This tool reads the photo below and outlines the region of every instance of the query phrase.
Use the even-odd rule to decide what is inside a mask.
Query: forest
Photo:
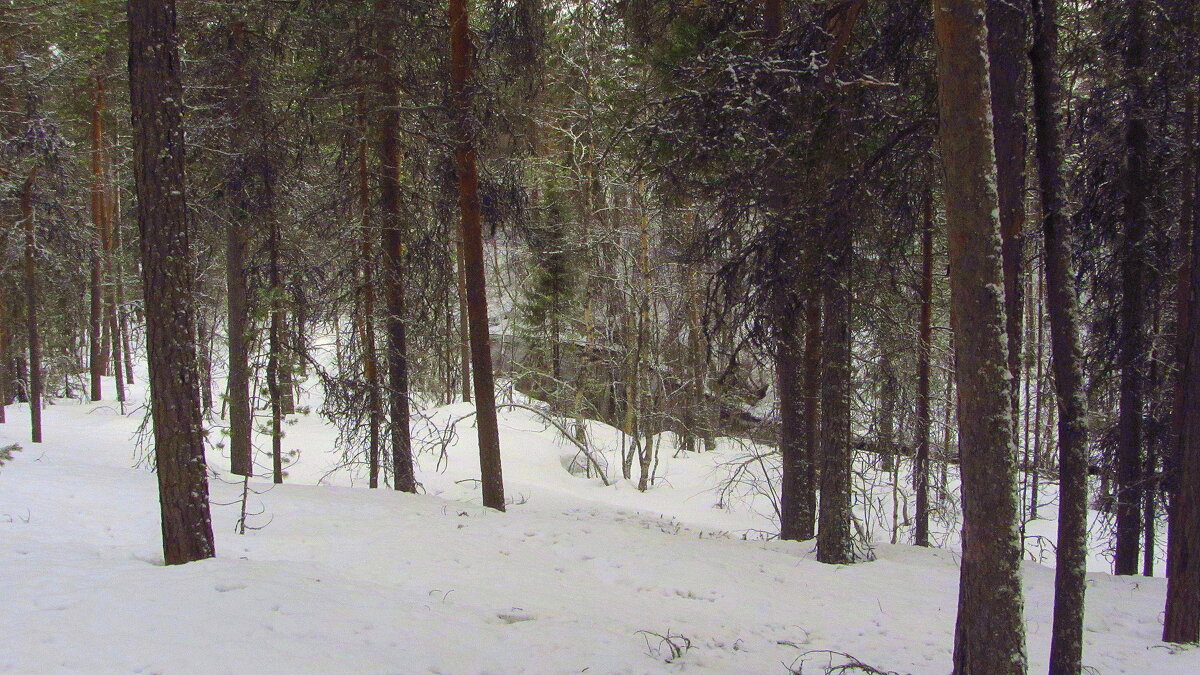
[[[0,3],[0,582],[6,589],[0,672],[789,673],[1200,673],[1200,330],[1200,81],[1200,4],[1187,0],[5,0]]]

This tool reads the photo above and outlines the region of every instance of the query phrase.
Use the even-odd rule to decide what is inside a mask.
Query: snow
[[[17,441],[23,448],[0,472],[1,671],[10,672],[296,673],[327,672],[462,674],[485,673],[787,673],[789,664],[810,674],[846,660],[817,650],[841,651],[882,670],[940,674],[950,671],[958,573],[956,552],[874,542],[878,560],[849,567],[816,564],[810,543],[766,541],[756,534],[773,526],[763,504],[747,497],[716,508],[722,465],[744,451],[728,441],[717,452],[672,459],[673,444],[664,442],[659,485],[644,494],[620,479],[612,487],[565,470],[575,451],[527,409],[502,409],[500,423],[509,512],[500,514],[479,507],[476,447],[468,403],[428,411],[431,425],[464,418],[442,466],[431,453],[418,458],[422,496],[368,489],[329,452],[335,433],[315,415],[298,415],[288,427],[283,448],[300,452],[282,487],[252,480],[251,527],[245,535],[235,534],[241,486],[222,471],[229,463],[219,447],[209,449],[210,466],[220,470],[211,485],[218,558],[171,568],[162,566],[155,477],[139,461],[133,438],[144,409],[123,418],[112,403],[61,401],[45,410],[45,444],[28,444],[28,407],[13,404],[0,431],[0,447]],[[1200,651],[1172,649],[1159,641],[1165,581],[1090,573],[1084,663],[1104,673],[1200,673]],[[1029,562],[1023,566],[1031,672],[1045,671],[1050,636],[1053,569]],[[597,446],[613,447],[617,431],[594,422],[588,430]],[[131,388],[131,409],[144,394],[140,384]]]

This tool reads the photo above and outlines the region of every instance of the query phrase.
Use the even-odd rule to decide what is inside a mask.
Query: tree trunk
[[[27,342],[29,357],[28,392],[31,420],[31,442],[42,443],[42,417],[43,379],[41,363],[42,355],[41,340],[38,322],[38,290],[36,225],[32,202],[34,186],[39,170],[35,165],[28,174],[21,193],[21,213],[25,234],[24,269],[24,287],[26,299],[27,331]]]
[[[462,400],[469,403],[472,399],[471,392],[471,358],[466,285],[466,276],[461,226],[457,231],[456,244],[456,265],[458,312],[458,339],[459,367],[461,380]]]
[[[119,277],[121,270],[119,263],[117,207],[111,162],[105,152],[104,156],[107,179],[104,186],[105,202],[105,228],[103,232],[104,264],[105,275],[108,281],[108,295],[106,303],[106,318],[107,332],[111,339],[111,355],[117,399],[121,406],[121,414],[125,413],[124,404],[127,400],[124,362],[126,346],[119,314],[122,301],[121,287]]]
[[[283,396],[281,388],[281,350],[284,327],[284,316],[281,297],[282,293],[280,265],[280,230],[278,221],[268,209],[268,288],[269,300],[268,355],[266,376],[271,418],[271,431],[273,482],[278,485],[283,482],[282,436]]]
[[[386,324],[390,422],[390,428],[395,490],[417,492],[411,447],[409,420],[410,415],[408,362],[407,358],[404,274],[404,246],[400,208],[400,111],[399,86],[394,73],[396,14],[398,7],[396,0],[375,0],[378,49],[378,98],[380,105],[380,202],[382,218],[383,277],[387,314]]]
[[[379,380],[374,317],[375,309],[374,280],[374,260],[370,216],[370,195],[365,108],[364,100],[360,95],[359,102],[360,114],[363,118],[363,134],[358,146],[359,205],[361,222],[360,247],[362,278],[361,297],[362,309],[360,342],[363,350],[364,378],[366,382],[368,398],[368,425],[369,445],[368,450],[369,488],[377,488],[379,484],[381,446],[381,429],[384,418],[381,385]]]
[[[229,190],[235,197],[232,216],[226,226],[227,355],[228,361],[227,396],[232,473],[243,476],[253,476],[253,416],[252,412],[250,350],[251,335],[247,256],[250,238],[249,212],[256,207],[250,194],[250,185],[253,179],[249,159],[243,154],[229,180]],[[242,21],[232,24],[232,80],[240,90],[249,89],[250,76],[247,70],[246,26]],[[235,125],[234,138],[235,150],[244,153],[250,151],[245,147],[250,141],[251,132],[244,127],[254,122],[252,111],[240,109],[250,104],[249,92],[238,94],[232,114]]]
[[[1026,117],[1027,46],[1028,38],[1027,11],[1021,3],[1010,0],[987,0],[988,53],[990,65],[991,102],[993,110],[998,199],[1000,211],[1001,249],[1005,294],[1008,365],[1012,377],[1009,383],[1014,425],[1019,417],[1022,344],[1022,253],[1026,172],[1027,126]]]
[[[1018,514],[1016,468],[1007,347],[999,214],[983,0],[934,0],[940,116],[940,139],[946,184],[945,193],[950,258],[951,322],[954,330],[963,516],[963,546],[954,654],[954,672],[962,675],[1026,673],[1020,570],[1021,546],[1016,527]]]
[[[181,86],[174,0],[128,0],[130,88],[138,219],[141,236],[142,270],[147,333],[154,448],[159,486],[165,563],[171,565],[211,557],[215,554],[208,501],[208,487],[195,360],[192,264],[187,224],[184,182],[183,91]]]
[[[1070,220],[1065,217],[1062,170],[1065,152],[1058,115],[1062,99],[1062,87],[1058,73],[1058,0],[1031,0],[1034,19],[1034,41],[1031,55],[1037,156],[1045,256],[1045,274],[1050,330],[1051,362],[1058,408],[1059,476],[1059,502],[1053,621],[1049,672],[1053,675],[1079,674],[1082,667],[1082,642],[1087,546],[1087,484],[1088,454],[1086,398],[1083,386],[1079,307],[1071,254]]]
[[[1147,349],[1144,324],[1146,284],[1149,280],[1144,242],[1148,221],[1148,191],[1150,184],[1146,163],[1149,157],[1148,136],[1144,107],[1146,101],[1144,63],[1146,0],[1130,0],[1124,68],[1130,95],[1127,110],[1124,218],[1125,233],[1121,244],[1120,369],[1116,485],[1116,530],[1114,573],[1120,575],[1137,575],[1142,502],[1144,495],[1142,468],[1142,421],[1144,402],[1144,373]]]
[[[1195,201],[1200,194],[1200,149],[1197,145],[1196,15],[1189,16],[1187,33],[1191,38],[1185,137],[1188,169],[1185,173],[1185,219],[1181,223],[1181,238],[1184,243],[1185,260],[1180,273],[1180,301],[1178,325],[1180,373],[1177,385],[1173,425],[1174,461],[1176,475],[1172,481],[1176,487],[1170,501],[1169,518],[1167,575],[1168,579],[1164,622],[1163,641],[1177,643],[1192,643],[1200,641],[1200,496],[1195,488],[1200,482],[1200,341],[1197,337],[1196,307],[1200,297],[1200,214]]]
[[[823,291],[825,311],[822,342],[821,423],[822,438],[821,453],[820,494],[817,535],[817,561],[828,564],[849,564],[855,561],[851,531],[851,484],[853,451],[851,443],[851,374],[852,364],[851,341],[851,290],[852,236],[843,214],[839,213],[828,221],[829,265]]]
[[[123,229],[121,223],[121,217],[119,192],[115,187],[115,180],[110,180],[110,189],[112,189],[113,221],[113,247],[115,252],[114,261],[114,293],[120,345],[125,365],[125,372],[126,384],[134,385],[133,358],[129,338],[128,316],[125,310],[124,291],[123,238]]]
[[[103,139],[102,114],[104,106],[105,89],[103,79],[97,75],[95,79],[95,88],[91,116],[91,149],[90,156],[91,180],[90,201],[93,229],[91,241],[90,285],[89,346],[90,398],[93,402],[102,400],[102,377],[105,373],[102,328],[104,322],[103,311],[103,243],[106,217],[102,151]]]
[[[916,414],[916,447],[913,474],[915,500],[914,543],[919,546],[930,546],[929,538],[928,471],[931,426],[930,403],[930,370],[932,327],[933,256],[933,204],[932,189],[924,195],[924,210],[921,237],[922,263],[918,336],[918,372]]]
[[[451,33],[451,90],[456,136],[455,156],[464,246],[470,336],[484,505],[503,512],[505,505],[491,356],[478,184],[468,83],[471,75],[471,49],[467,0],[449,0],[449,14]]]
[[[779,444],[782,466],[780,501],[780,539],[801,541],[813,537],[814,515],[811,510],[813,504],[811,498],[813,473],[810,449],[806,444],[807,435],[802,372],[803,368],[802,325],[798,317],[792,316],[780,329],[777,345],[776,369],[780,419]]]

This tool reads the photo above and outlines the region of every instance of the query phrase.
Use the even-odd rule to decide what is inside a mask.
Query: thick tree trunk
[[[803,367],[802,325],[799,317],[793,316],[779,329],[781,333],[777,341],[776,368],[780,418],[779,444],[782,466],[780,505],[780,539],[801,541],[812,537],[814,526],[813,502],[810,498],[813,488],[812,456],[806,443],[807,435],[802,371]]]
[[[1031,0],[1034,19],[1034,41],[1031,55],[1038,171],[1042,209],[1046,284],[1051,337],[1051,356],[1058,410],[1059,474],[1059,503],[1053,622],[1049,673],[1053,675],[1079,674],[1082,667],[1082,642],[1087,546],[1087,485],[1088,453],[1086,397],[1083,386],[1079,307],[1071,254],[1070,220],[1065,215],[1064,181],[1061,174],[1065,152],[1058,115],[1062,99],[1062,87],[1058,73],[1058,0]]]
[[[1026,673],[1022,595],[1020,573],[1021,545],[1016,529],[1018,512],[1015,453],[1008,362],[998,200],[983,0],[934,0],[940,114],[940,138],[946,185],[945,194],[950,256],[951,322],[954,329],[963,515],[963,546],[954,654],[954,672],[962,675]]]
[[[1137,575],[1142,502],[1144,495],[1142,468],[1142,421],[1144,402],[1144,374],[1147,352],[1145,332],[1145,285],[1149,281],[1145,249],[1145,236],[1148,223],[1148,190],[1151,182],[1147,174],[1149,150],[1144,106],[1146,102],[1144,65],[1146,0],[1130,0],[1124,66],[1130,96],[1127,109],[1124,219],[1125,233],[1121,244],[1120,369],[1116,483],[1116,530],[1114,573],[1120,575]]]
[[[130,88],[136,187],[141,246],[155,459],[159,485],[165,564],[179,564],[215,555],[208,501],[208,487],[195,360],[192,263],[186,213],[184,181],[183,92],[181,85],[174,0],[128,0]]]
[[[42,417],[43,381],[41,362],[42,357],[41,342],[38,320],[38,282],[36,225],[32,203],[33,189],[39,170],[35,167],[30,170],[24,183],[21,194],[21,213],[25,236],[24,265],[24,287],[26,304],[27,344],[29,358],[28,373],[28,396],[31,420],[31,442],[36,443],[42,442]]]
[[[380,202],[382,219],[383,277],[387,314],[386,322],[390,425],[395,490],[417,492],[411,447],[408,361],[407,357],[404,274],[404,245],[400,207],[400,111],[399,88],[394,73],[397,0],[376,0],[375,10],[378,33],[378,100],[382,107],[380,111]]]
[[[491,357],[478,183],[468,87],[471,71],[471,49],[467,0],[449,0],[449,13],[451,36],[451,86],[456,135],[455,157],[464,245],[470,336],[484,505],[503,512],[505,505]]]
[[[1188,34],[1192,39],[1186,111],[1187,115],[1185,135],[1189,169],[1185,173],[1185,200],[1181,230],[1185,260],[1180,272],[1178,334],[1180,371],[1176,393],[1173,425],[1174,491],[1170,502],[1167,570],[1168,582],[1164,621],[1163,641],[1177,643],[1192,643],[1200,641],[1200,496],[1195,488],[1200,482],[1200,342],[1195,309],[1200,299],[1200,216],[1196,201],[1200,194],[1200,148],[1197,144],[1197,78],[1195,73],[1197,16],[1189,16]]]
[[[829,564],[849,564],[855,561],[851,529],[852,450],[850,424],[852,354],[851,349],[851,289],[852,239],[849,225],[840,215],[829,219],[827,232],[828,238],[829,263],[824,290],[824,319],[822,345],[821,420],[821,451],[820,494],[817,535],[817,561]]]
[[[933,199],[931,190],[924,195],[924,209],[921,236],[922,266],[920,290],[920,304],[918,324],[918,372],[916,414],[916,445],[913,473],[915,500],[914,529],[914,543],[919,546],[930,546],[929,527],[928,475],[931,426],[930,387],[932,319],[933,263]]]

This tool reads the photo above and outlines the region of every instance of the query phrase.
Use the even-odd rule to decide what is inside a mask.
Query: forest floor
[[[23,447],[0,472],[0,668],[4,672],[269,673],[326,672],[441,674],[671,673],[810,674],[856,659],[882,671],[944,674],[950,670],[958,570],[955,552],[875,542],[876,560],[846,567],[815,563],[812,544],[766,540],[771,520],[754,498],[715,490],[744,451],[728,443],[715,452],[672,458],[674,448],[664,443],[657,486],[643,495],[627,480],[609,486],[566,470],[576,451],[527,409],[504,408],[499,416],[509,512],[490,512],[479,505],[475,438],[470,418],[462,419],[442,458],[436,450],[419,457],[420,496],[365,488],[361,467],[345,468],[333,448],[336,432],[315,414],[295,416],[284,440],[284,449],[300,451],[282,487],[251,480],[249,532],[236,534],[242,486],[222,471],[229,463],[218,444],[211,449],[213,516],[218,558],[182,566],[162,566],[155,477],[140,460],[134,437],[143,417],[140,385],[131,393],[132,415],[121,416],[113,403],[58,402],[45,410],[45,444],[28,444],[28,407],[11,405],[0,442]],[[1160,642],[1164,579],[1090,574],[1084,661],[1099,673],[1200,673],[1200,649],[1173,649]],[[1029,561],[1024,567],[1030,672],[1045,672],[1050,637],[1053,569]],[[431,412],[426,432],[470,413],[469,403]],[[597,446],[617,437],[615,430],[592,424]]]

